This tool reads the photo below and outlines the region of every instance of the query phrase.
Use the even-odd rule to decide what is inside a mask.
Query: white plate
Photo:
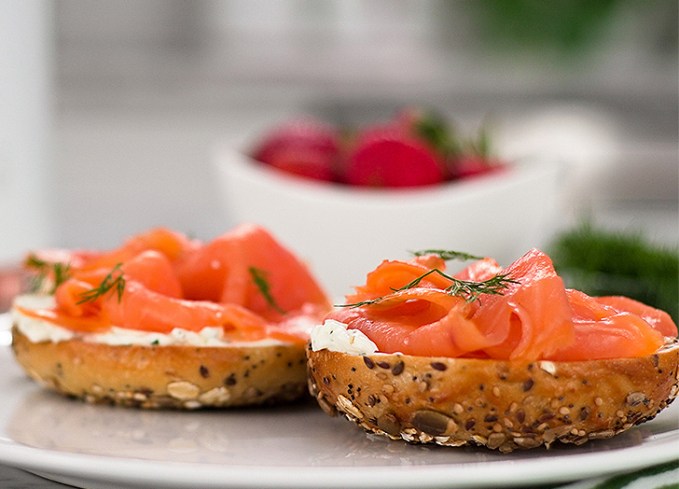
[[[539,449],[505,455],[484,449],[414,446],[367,435],[344,419],[327,417],[312,402],[271,409],[189,412],[160,411],[156,412],[90,405],[70,400],[44,390],[26,378],[15,363],[8,346],[0,346],[0,463],[16,466],[71,485],[96,489],[117,487],[192,488],[317,488],[436,487],[440,488],[505,487],[560,482],[633,470],[675,459],[679,454],[679,404],[666,410],[654,420],[610,440],[595,441],[580,447],[561,447],[548,450]],[[0,323],[7,323],[7,318],[0,315]]]

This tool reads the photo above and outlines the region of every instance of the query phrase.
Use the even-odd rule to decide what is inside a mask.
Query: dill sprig
[[[468,302],[472,302],[478,299],[482,294],[497,295],[502,295],[504,291],[510,284],[519,282],[510,278],[508,274],[498,274],[484,281],[474,281],[458,279],[441,271],[440,269],[435,268],[429,270],[405,285],[399,288],[393,289],[394,293],[414,288],[418,286],[425,278],[433,274],[439,275],[451,281],[451,285],[442,290],[452,296],[462,297]],[[357,307],[375,304],[384,300],[389,296],[383,296],[373,299],[349,304],[339,305],[339,307]]]
[[[268,305],[281,314],[285,314],[286,313],[277,303],[271,294],[270,285],[267,279],[265,271],[251,265],[248,270],[255,285],[266,301]]]
[[[122,263],[117,263],[110,273],[106,275],[99,285],[89,290],[85,291],[80,294],[81,299],[76,304],[81,304],[94,301],[103,296],[113,289],[116,292],[119,303],[122,299],[126,283],[122,269]]]
[[[437,255],[442,259],[446,261],[455,260],[478,260],[483,259],[483,257],[463,252],[441,249],[426,249],[424,250],[420,250],[409,252],[413,255],[417,257],[429,255]]]
[[[33,276],[29,285],[29,292],[36,293],[42,290],[51,273],[53,283],[48,293],[53,294],[58,286],[70,278],[70,264],[59,262],[51,263],[39,258],[34,254],[30,254],[25,261],[25,266],[36,271],[36,274]]]

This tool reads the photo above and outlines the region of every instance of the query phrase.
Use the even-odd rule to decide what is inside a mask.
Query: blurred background
[[[435,108],[465,127],[475,127],[485,120],[492,120],[492,134],[499,152],[510,159],[530,153],[564,161],[574,177],[565,182],[565,223],[585,216],[614,229],[641,229],[651,240],[676,246],[679,230],[677,2],[672,0],[559,0],[544,2],[537,0],[335,0],[228,0],[62,1],[6,0],[0,5],[0,226],[0,262],[15,260],[28,248],[49,245],[71,247],[112,247],[128,235],[156,225],[169,226],[206,239],[229,229],[232,219],[221,203],[212,163],[216,145],[243,147],[264,128],[297,114],[312,114],[339,123],[358,123],[386,117],[405,105],[420,104]]]

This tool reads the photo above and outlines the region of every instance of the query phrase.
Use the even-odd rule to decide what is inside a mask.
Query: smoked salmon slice
[[[317,321],[330,310],[331,305],[324,291],[303,263],[264,229],[253,225],[242,225],[208,243],[189,239],[181,234],[164,228],[157,228],[129,239],[120,248],[104,252],[74,252],[68,264],[68,275],[54,290],[54,308],[29,310],[22,308],[23,313],[81,332],[99,332],[112,326],[152,332],[168,333],[177,328],[198,332],[206,327],[221,327],[229,339],[237,341],[251,341],[269,337],[298,342],[306,342],[306,335],[294,326],[296,322],[312,319]]]
[[[667,314],[628,298],[610,297],[595,298],[578,291],[567,290],[554,268],[551,259],[543,252],[533,249],[504,269],[490,258],[478,260],[453,276],[445,274],[445,262],[437,257],[428,259],[421,257],[408,261],[385,261],[367,275],[366,283],[355,288],[356,292],[346,297],[347,304],[334,310],[328,317],[348,324],[349,329],[358,329],[368,336],[382,352],[426,356],[468,357],[516,360],[586,360],[643,356],[655,352],[664,342],[664,336],[677,337],[677,327]],[[455,293],[457,280],[480,284],[495,278],[506,277],[501,288],[471,296],[460,296]]]
[[[329,308],[329,302],[324,292],[302,262],[290,251],[280,244],[263,228],[252,225],[243,225],[191,253],[178,264],[177,273],[187,299],[208,300],[216,302],[240,305],[271,320],[281,321],[288,312],[298,310],[305,304],[316,304]],[[268,296],[262,293],[262,283],[266,283]]]
[[[626,300],[591,297],[577,290],[568,290],[567,293],[573,313],[572,319],[576,341],[558,350],[553,357],[557,360],[586,360],[593,356],[598,359],[645,356],[657,350],[664,342],[663,332],[641,315],[621,307],[628,305]],[[669,336],[677,336],[677,330],[662,324]],[[637,303],[643,307],[636,307],[637,311],[646,310],[647,306]]]

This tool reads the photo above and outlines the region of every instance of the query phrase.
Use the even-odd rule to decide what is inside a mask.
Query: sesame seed
[[[433,369],[440,371],[444,371],[447,369],[447,365],[441,362],[431,362],[431,364],[430,364]]]
[[[237,382],[236,378],[234,373],[232,373],[224,380],[224,384],[227,386],[232,386],[236,384]]]
[[[404,371],[405,365],[403,361],[400,361],[395,364],[391,370],[392,375],[397,376],[401,374]]]
[[[553,362],[549,361],[541,361],[539,364],[540,368],[549,374],[553,376],[555,375],[556,371],[556,366]]]
[[[202,365],[200,365],[199,370],[201,377],[205,378],[209,377],[209,370],[206,366]]]
[[[520,410],[516,412],[516,418],[519,423],[524,423],[525,419],[525,412],[522,410]]]

